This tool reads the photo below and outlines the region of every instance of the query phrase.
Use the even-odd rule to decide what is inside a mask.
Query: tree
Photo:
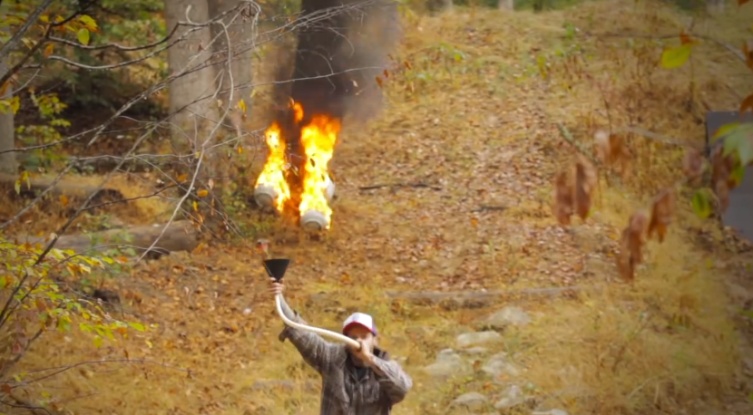
[[[165,0],[165,18],[169,31],[174,31],[180,41],[168,49],[168,63],[171,74],[171,82],[169,86],[169,112],[172,116],[171,123],[171,138],[174,150],[183,153],[198,152],[202,147],[202,142],[208,139],[214,123],[218,121],[216,97],[214,67],[207,63],[213,58],[212,33],[207,24],[209,20],[209,3],[205,0]]]

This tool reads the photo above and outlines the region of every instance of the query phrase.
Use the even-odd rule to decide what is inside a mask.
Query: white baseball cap
[[[361,312],[357,312],[352,314],[344,321],[342,330],[344,334],[349,328],[355,325],[358,325],[363,327],[370,331],[374,336],[377,336],[377,330],[373,320],[372,316]]]

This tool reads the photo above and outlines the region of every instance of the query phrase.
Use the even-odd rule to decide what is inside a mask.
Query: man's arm
[[[376,372],[381,387],[384,388],[386,394],[393,405],[403,400],[412,386],[412,379],[402,368],[396,361],[383,359],[372,355],[370,366]]]
[[[278,337],[283,343],[285,339],[289,339],[302,356],[305,362],[320,372],[331,362],[337,347],[327,342],[318,335],[314,333],[288,326],[286,326],[282,331]],[[307,324],[302,318],[290,308],[281,295],[281,307],[283,312],[287,318],[298,323]]]

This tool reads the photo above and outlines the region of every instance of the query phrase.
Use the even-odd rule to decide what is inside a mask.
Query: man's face
[[[368,346],[370,351],[373,351],[375,341],[375,337],[369,330],[364,327],[358,325],[354,325],[348,329],[345,333],[346,336],[356,340],[363,340],[366,345]]]

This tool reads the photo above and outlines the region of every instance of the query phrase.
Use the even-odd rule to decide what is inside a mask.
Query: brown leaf
[[[591,204],[593,191],[596,187],[597,177],[595,167],[584,157],[580,156],[576,164],[576,169],[574,193],[574,203],[576,213],[584,220],[587,218]]]
[[[642,210],[634,213],[630,218],[628,225],[622,232],[620,244],[620,251],[617,257],[617,266],[621,276],[630,282],[634,279],[635,269],[643,260],[642,253],[642,248],[645,242],[644,234],[646,231],[649,221],[648,214]]]
[[[750,41],[746,41],[743,45],[742,51],[747,65],[750,69],[753,69],[753,47],[751,47],[751,43]]]
[[[625,139],[621,136],[616,134],[611,134],[603,130],[600,130],[595,133],[594,139],[595,151],[597,159],[608,165],[613,165],[615,169],[621,176],[625,177],[629,170],[630,153],[625,143]]]
[[[741,102],[739,110],[740,115],[742,115],[745,111],[749,109],[753,112],[753,94],[750,94]]]
[[[651,217],[648,228],[648,236],[651,237],[655,231],[656,232],[659,242],[663,242],[666,234],[668,225],[671,223],[674,210],[675,198],[674,194],[671,189],[666,189],[657,196],[652,204],[651,213]]]
[[[721,179],[714,182],[714,191],[718,199],[719,207],[720,212],[724,212],[729,206],[729,199],[730,187],[727,180]]]
[[[570,218],[574,210],[574,202],[571,181],[567,170],[564,170],[557,175],[554,182],[555,187],[554,192],[554,197],[553,212],[558,221],[561,225],[565,226],[570,224]]]
[[[704,158],[702,154],[699,150],[695,149],[687,149],[683,162],[683,171],[686,176],[690,182],[697,182],[703,172],[703,168]]]

